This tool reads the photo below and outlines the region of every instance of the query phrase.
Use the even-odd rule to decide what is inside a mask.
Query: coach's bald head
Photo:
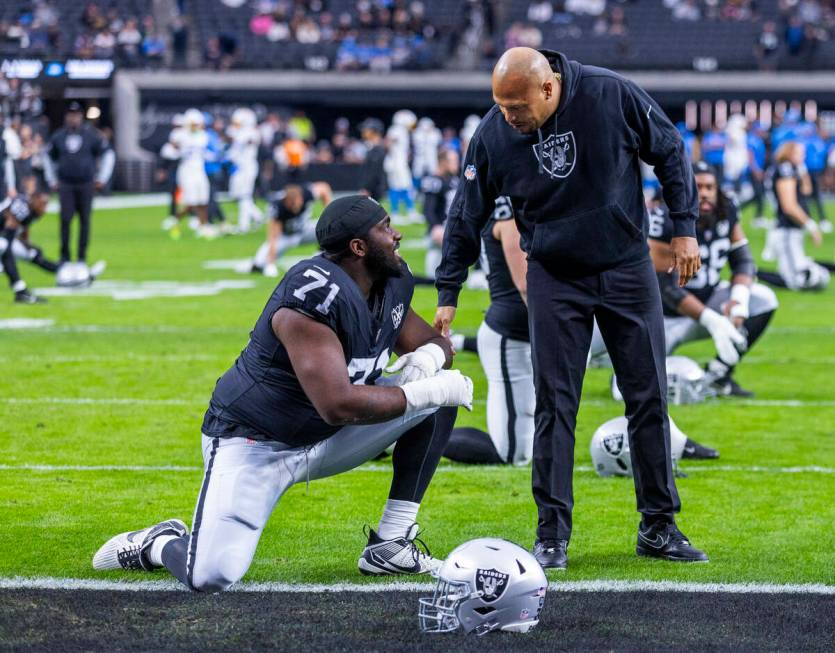
[[[492,76],[492,89],[494,100],[501,110],[506,121],[515,129],[523,133],[530,133],[540,127],[555,111],[559,101],[560,89],[559,76],[554,73],[546,57],[535,49],[524,47],[516,47],[508,50],[502,55],[494,68]]]

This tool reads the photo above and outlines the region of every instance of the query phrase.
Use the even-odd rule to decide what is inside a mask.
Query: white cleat
[[[828,234],[833,232],[833,225],[829,220],[825,219],[819,221],[819,227],[822,233]]]
[[[178,223],[177,217],[173,216],[168,216],[161,222],[161,227],[164,231],[168,231],[175,227]]]
[[[156,566],[151,564],[147,557],[146,552],[156,538],[162,535],[171,535],[177,537],[181,537],[188,534],[188,529],[182,521],[177,519],[173,519],[162,522],[141,530],[122,533],[113,537],[100,547],[93,558],[92,565],[95,570],[141,570],[152,571]]]
[[[417,524],[413,524],[406,537],[389,540],[382,540],[373,529],[368,528],[368,543],[358,561],[358,569],[364,575],[407,575],[427,573],[437,571],[444,561],[433,558],[424,543],[416,537],[419,533]]]

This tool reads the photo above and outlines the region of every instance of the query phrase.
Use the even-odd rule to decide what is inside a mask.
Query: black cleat
[[[750,398],[754,397],[754,393],[741,387],[733,378],[730,374],[717,378],[712,381],[712,385],[719,396],[732,396],[744,398]]]
[[[685,536],[673,522],[659,522],[647,527],[639,524],[636,552],[639,556],[643,556],[661,558],[669,561],[688,562],[709,562],[708,556],[703,552],[693,547]]]
[[[719,452],[715,449],[702,445],[689,438],[687,438],[683,451],[682,458],[689,459],[714,459],[719,458]]]
[[[24,289],[15,293],[15,302],[18,303],[31,304],[46,303],[47,300],[32,293],[28,289]]]
[[[567,567],[567,551],[568,541],[563,539],[537,539],[534,545],[532,553],[543,569],[550,569],[565,570]]]

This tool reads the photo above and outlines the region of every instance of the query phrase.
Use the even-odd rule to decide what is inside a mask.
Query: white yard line
[[[549,582],[549,590],[560,592],[670,592],[749,594],[792,594],[835,595],[835,586],[822,584],[727,583],[707,583],[659,581],[592,580],[594,581]],[[149,581],[120,581],[43,577],[28,578],[22,577],[0,578],[0,590],[31,589],[62,590],[129,591],[186,591],[183,585],[173,580]],[[338,593],[353,592],[368,593],[391,592],[432,592],[432,582],[406,582],[397,580],[378,583],[344,583],[322,584],[263,582],[241,583],[234,586],[229,591],[237,592],[282,593]]]
[[[195,472],[203,469],[198,466],[159,465],[74,465],[28,464],[0,464],[0,471],[45,471],[49,472],[72,471],[121,471],[154,472],[174,471],[181,472]],[[724,472],[782,474],[835,474],[835,468],[819,466],[793,466],[779,467],[732,465],[715,465],[707,463],[702,465],[690,466],[684,465],[681,470],[687,473]],[[497,473],[509,471],[523,472],[527,475],[531,472],[527,466],[516,467],[496,465],[478,467],[442,465],[437,468],[437,473],[472,473],[474,469],[480,472]],[[391,473],[391,464],[372,463],[355,468],[352,472]],[[575,465],[574,470],[580,472],[593,472],[594,468],[589,465]]]

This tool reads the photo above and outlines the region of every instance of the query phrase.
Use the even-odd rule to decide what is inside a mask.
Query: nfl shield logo
[[[392,321],[395,329],[397,329],[401,323],[404,312],[404,306],[402,302],[392,309],[391,314]]]
[[[469,164],[466,168],[464,172],[464,176],[467,181],[472,181],[476,176],[476,168],[473,164]]]
[[[573,170],[576,160],[576,146],[573,131],[562,134],[550,135],[540,144],[533,145],[533,149],[537,159],[551,178],[566,178]]]
[[[482,593],[481,598],[484,602],[489,603],[494,602],[500,598],[507,586],[509,575],[494,569],[478,569],[476,575],[476,590]]]
[[[616,434],[610,435],[603,439],[603,446],[607,453],[613,456],[617,456],[623,451],[624,438],[624,434],[620,433]]]

